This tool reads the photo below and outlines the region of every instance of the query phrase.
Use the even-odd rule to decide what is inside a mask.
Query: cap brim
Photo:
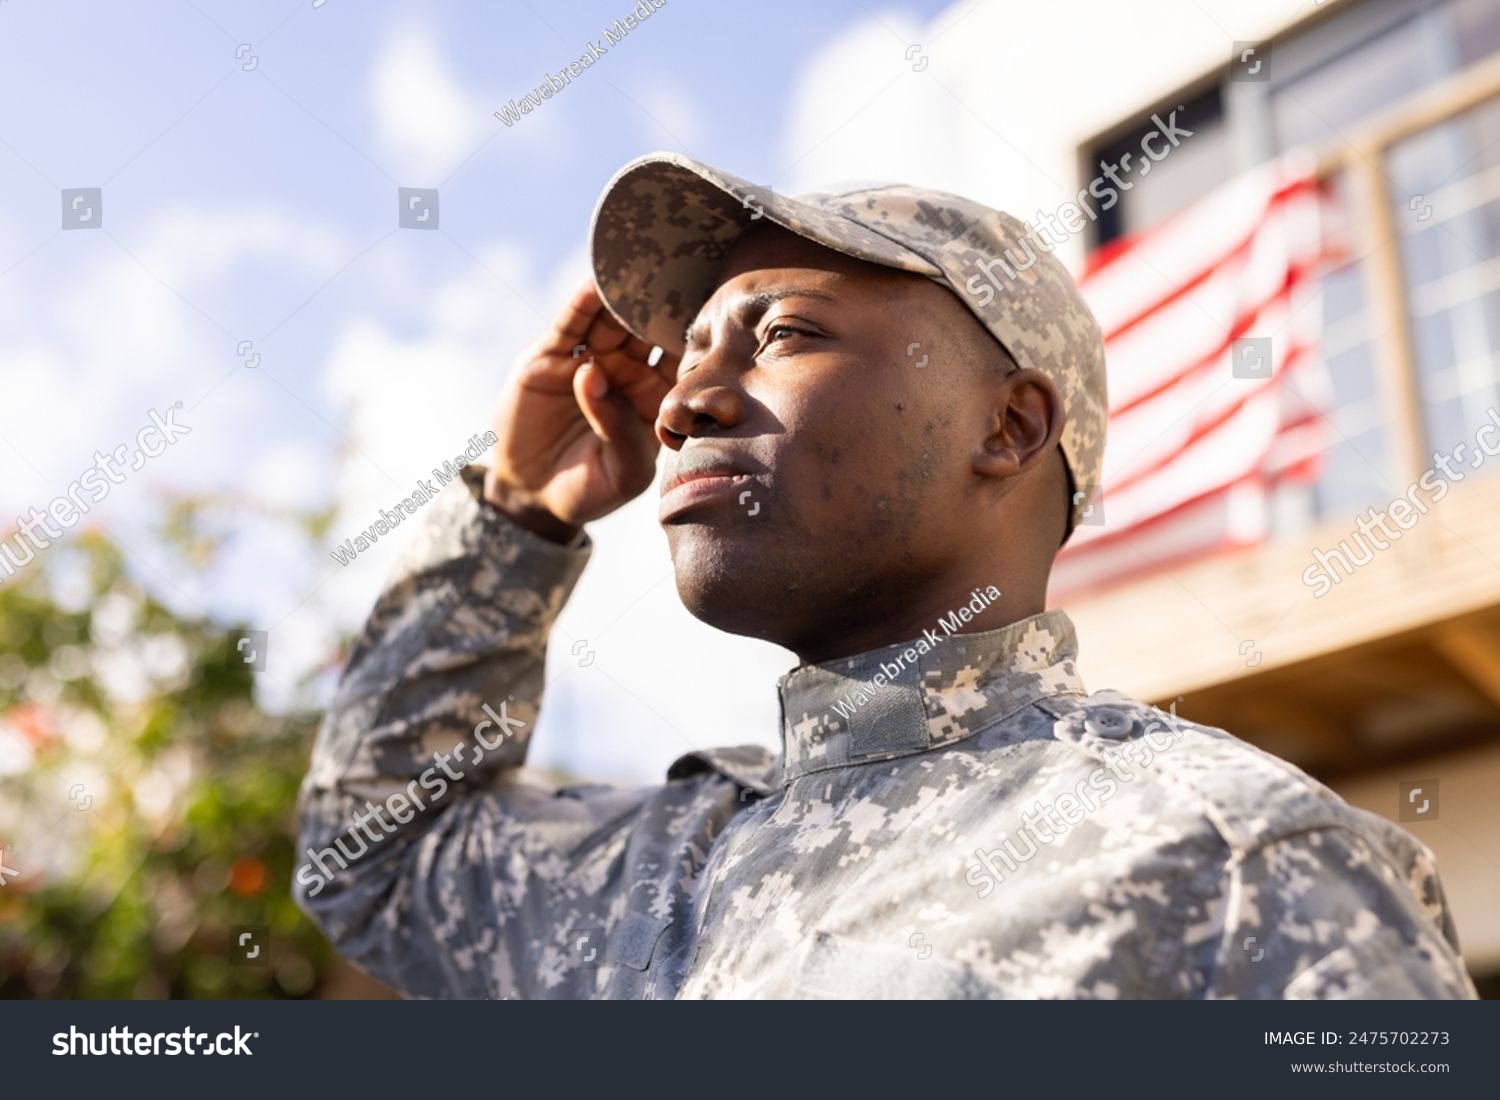
[[[728,251],[743,232],[765,220],[827,247],[862,260],[939,279],[942,270],[923,256],[838,213],[786,196],[675,153],[647,155],[623,167],[605,187],[592,218],[590,249],[594,274],[604,305],[635,335],[676,354],[684,349],[684,332],[712,291]]]

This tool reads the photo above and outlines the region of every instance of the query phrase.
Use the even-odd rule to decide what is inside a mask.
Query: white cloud
[[[165,210],[153,225],[148,245],[136,253],[147,266],[169,284],[226,277],[235,264],[267,259],[319,273],[335,269],[348,260],[349,242],[322,223],[292,216],[270,205],[258,204],[238,207],[193,207],[175,206]]]
[[[329,449],[301,440],[280,440],[247,455],[249,466],[242,487],[256,500],[273,509],[307,510],[324,506],[327,498],[326,488],[318,477],[310,476],[313,471],[325,468],[330,458]]]
[[[477,148],[491,131],[494,109],[464,90],[452,77],[455,67],[445,58],[430,31],[409,24],[391,33],[373,67],[372,86],[378,135],[383,157],[399,167],[401,178],[415,181],[413,186],[435,186]]]
[[[1024,95],[1030,63],[1024,34],[995,34],[989,17],[979,12],[957,26],[946,12],[925,27],[891,13],[853,25],[810,63],[794,91],[783,148],[785,162],[794,166],[777,186],[791,192],[852,180],[902,181],[964,194],[1028,216],[1043,203],[1057,204],[1064,196],[1052,181],[1067,182],[1068,151],[1054,113],[1041,105],[1057,103],[1057,97]],[[920,46],[921,53],[908,60],[902,41]],[[1022,16],[1007,8],[1005,20]],[[1018,73],[1013,84],[1005,74]]]
[[[216,208],[172,207],[153,220],[139,240],[123,241],[131,256],[102,234],[62,234],[26,263],[25,278],[7,280],[8,307],[0,323],[12,333],[7,372],[12,399],[0,405],[0,428],[15,449],[0,446],[0,512],[43,504],[86,469],[96,448],[108,449],[148,424],[148,411],[182,400],[185,410],[221,378],[233,359],[227,336],[176,295],[206,303],[243,262],[273,262],[282,276],[303,272],[320,277],[347,257],[348,245],[329,229],[262,205]],[[177,468],[177,475],[199,483],[215,474],[232,481],[239,462],[228,448],[203,446],[199,436],[148,464],[130,479],[136,490],[167,477],[179,455],[193,450],[192,461]],[[199,420],[216,412],[211,403],[195,414]],[[250,409],[240,404],[241,431]],[[182,422],[197,423],[183,411]]]

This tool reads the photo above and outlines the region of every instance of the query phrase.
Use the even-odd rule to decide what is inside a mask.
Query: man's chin
[[[772,621],[785,619],[789,594],[785,565],[774,560],[760,541],[748,538],[741,532],[726,534],[694,525],[667,528],[677,590],[684,605],[696,618],[725,632],[764,638],[769,637]]]

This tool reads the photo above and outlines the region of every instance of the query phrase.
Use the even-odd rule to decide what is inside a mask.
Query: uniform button
[[[1085,731],[1096,736],[1112,739],[1122,739],[1132,734],[1136,724],[1133,718],[1122,710],[1108,707],[1099,707],[1089,711],[1084,722]]]

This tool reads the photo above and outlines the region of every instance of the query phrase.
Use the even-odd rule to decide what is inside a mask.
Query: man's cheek
[[[873,472],[865,471],[856,474],[851,471],[847,480],[833,488],[839,497],[838,517],[845,529],[859,538],[871,540],[884,540],[906,528],[916,525],[920,517],[914,502],[903,493],[899,479],[888,476],[872,476]]]

